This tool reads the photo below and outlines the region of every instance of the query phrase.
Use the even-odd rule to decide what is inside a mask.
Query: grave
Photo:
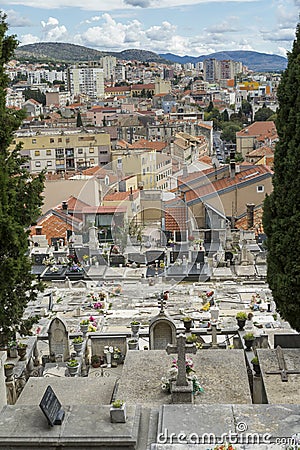
[[[56,317],[51,322],[49,326],[48,332],[48,336],[49,348],[50,354],[56,355],[60,354],[63,355],[63,360],[65,361],[69,359],[70,357],[69,343],[69,339],[68,332],[66,326],[62,320]]]
[[[273,404],[285,403],[286,404],[300,404],[300,392],[299,388],[300,384],[300,350],[288,348],[282,349],[278,347],[275,349],[257,349],[257,353],[262,375],[261,374],[266,397],[268,403]]]
[[[192,356],[195,372],[198,377],[205,392],[195,397],[194,403],[220,404],[233,403],[243,404],[252,402],[243,350],[199,350],[196,354]],[[148,351],[129,351],[126,356],[121,377],[118,388],[117,397],[134,404],[139,403],[148,407],[171,403],[171,396],[161,390],[161,378],[165,376],[171,367],[174,358],[168,355],[165,350],[152,350]]]

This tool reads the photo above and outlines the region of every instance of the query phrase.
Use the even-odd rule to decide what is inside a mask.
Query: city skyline
[[[66,42],[77,44],[104,51],[120,51],[133,48],[153,51],[157,53],[173,53],[179,55],[199,56],[219,51],[240,50],[249,50],[286,56],[286,52],[291,50],[300,9],[300,0],[282,0],[278,1],[260,0],[220,0],[101,0],[86,0],[83,7],[81,0],[50,0],[46,5],[37,0],[4,0],[2,10],[6,14],[10,34],[15,34],[21,45],[39,42]]]

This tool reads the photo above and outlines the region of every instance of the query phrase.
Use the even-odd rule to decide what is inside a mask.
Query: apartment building
[[[103,69],[104,75],[104,79],[107,80],[111,80],[111,79],[114,75],[115,72],[114,71],[117,64],[117,58],[113,56],[109,56],[109,55],[101,58],[101,64]]]
[[[67,83],[68,89],[74,96],[78,96],[80,94],[85,94],[92,98],[104,98],[104,70],[99,67],[92,67],[84,65],[76,65],[78,66],[69,67],[67,70]]]
[[[270,146],[278,140],[278,136],[275,124],[273,121],[259,121],[251,124],[242,130],[236,133],[236,151],[242,154],[243,157],[252,152],[254,149],[264,145]]]
[[[44,170],[51,172],[62,172],[82,169],[88,167],[105,165],[110,162],[111,154],[111,150],[110,135],[105,133],[85,133],[77,130],[62,132],[58,130],[31,132],[20,130],[15,134],[14,145],[22,142],[22,147],[21,154],[30,157],[26,166],[31,173],[38,173]]]

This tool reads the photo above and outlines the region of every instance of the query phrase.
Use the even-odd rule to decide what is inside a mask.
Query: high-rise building
[[[102,68],[96,67],[88,67],[84,65],[80,66],[75,66],[67,68],[67,80],[68,88],[73,95],[76,96],[80,94],[86,94],[92,98],[104,98],[104,72]]]

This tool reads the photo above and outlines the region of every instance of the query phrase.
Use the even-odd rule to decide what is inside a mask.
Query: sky
[[[0,10],[6,14],[9,27],[9,34],[15,34],[21,45],[39,42],[66,42],[81,45],[103,51],[112,51],[117,52],[127,49],[142,49],[162,54],[170,52],[179,55],[200,56],[219,51],[240,50],[249,50],[286,56],[286,52],[291,50],[300,11],[300,0],[43,0],[2,0]]]

